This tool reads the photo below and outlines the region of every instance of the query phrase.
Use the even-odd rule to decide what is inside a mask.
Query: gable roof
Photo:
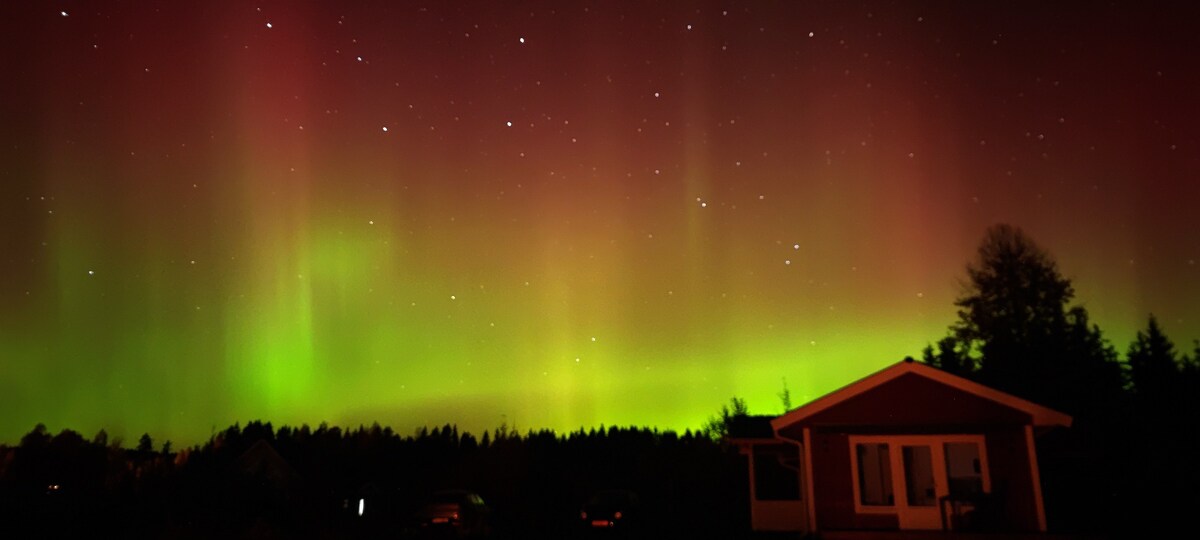
[[[235,460],[233,465],[238,472],[251,475],[261,475],[267,479],[278,484],[286,486],[296,483],[299,479],[299,475],[283,457],[264,439],[260,439]]]
[[[916,375],[1002,405],[1029,415],[1034,426],[1056,426],[1069,427],[1073,419],[1068,415],[921,363],[906,359],[834,391],[772,420],[771,425],[776,431],[807,419],[838,404],[865,393],[907,374]]]

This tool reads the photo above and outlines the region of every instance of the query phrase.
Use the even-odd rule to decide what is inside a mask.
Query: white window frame
[[[851,465],[851,476],[855,512],[861,514],[896,514],[900,509],[924,507],[909,507],[906,502],[907,486],[903,468],[902,446],[930,446],[933,460],[935,479],[940,477],[938,499],[947,494],[941,491],[948,489],[945,467],[945,443],[976,443],[979,449],[981,473],[984,493],[991,493],[990,473],[984,434],[947,434],[943,435],[849,435],[849,450]],[[889,464],[892,477],[893,505],[863,505],[861,501],[860,475],[856,447],[860,444],[888,444]]]

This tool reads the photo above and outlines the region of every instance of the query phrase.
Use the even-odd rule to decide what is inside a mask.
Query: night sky
[[[1122,353],[1151,312],[1184,350],[1200,332],[1200,17],[1181,8],[1098,2],[700,2],[97,2],[5,1],[0,10],[0,441],[13,442],[39,422],[91,435],[102,427],[131,441],[143,432],[191,445],[238,421],[350,425],[378,421],[401,432],[450,422],[477,433],[500,425],[568,430],[607,424],[696,428],[732,396],[746,397],[752,413],[778,413],[784,378],[797,405],[904,357],[945,335],[969,260],[988,226],[1001,221],[1021,227],[1051,253],[1104,333]]]

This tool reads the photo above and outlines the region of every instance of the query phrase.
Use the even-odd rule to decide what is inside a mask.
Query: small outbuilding
[[[1037,532],[1047,530],[1035,444],[1037,435],[1049,429],[1070,426],[1072,417],[921,363],[906,359],[778,417],[744,417],[731,426],[730,439],[749,460],[752,527],[756,530],[796,531],[806,533],[873,530],[970,530],[996,532]]]

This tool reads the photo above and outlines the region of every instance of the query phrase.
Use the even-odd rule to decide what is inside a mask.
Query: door
[[[941,529],[941,518],[939,506],[939,497],[945,494],[945,482],[944,475],[939,475],[934,456],[937,449],[934,445],[925,444],[901,445],[901,455],[902,483],[898,486],[903,494],[897,506],[900,529]]]
[[[960,497],[990,491],[983,437],[978,435],[921,435],[917,436],[850,436],[856,513],[893,514],[897,516],[899,529],[934,530],[943,529],[942,498],[951,495]],[[952,528],[957,525],[952,518],[948,524]]]

